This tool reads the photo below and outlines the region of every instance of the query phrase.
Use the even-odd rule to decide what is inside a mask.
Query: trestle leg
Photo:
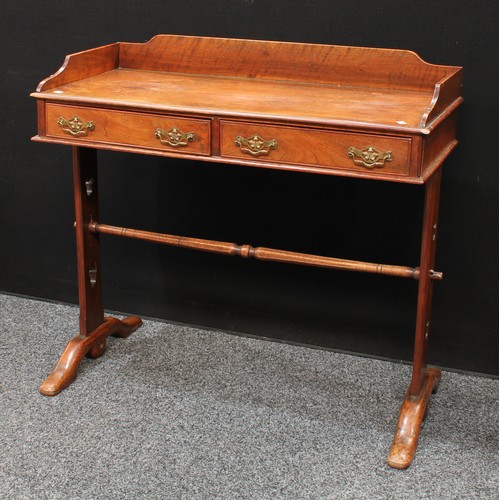
[[[441,172],[440,167],[426,183],[421,247],[420,268],[415,337],[412,376],[408,392],[401,408],[400,415],[393,443],[387,461],[391,467],[402,469],[408,467],[411,463],[415,454],[422,422],[426,414],[431,393],[436,390],[441,375],[438,368],[427,368],[427,350],[429,337],[433,282],[432,275],[434,268],[437,238],[437,230]]]
[[[81,361],[84,356],[96,358],[102,355],[106,348],[106,340],[108,336],[127,337],[142,324],[139,317],[130,317],[120,320],[113,318],[105,318],[102,298],[99,235],[89,231],[89,224],[94,220],[98,220],[99,214],[98,198],[97,157],[96,150],[91,148],[73,147],[73,168],[75,211],[75,225],[77,249],[78,290],[80,310],[79,327],[80,332],[68,344],[54,370],[41,385],[39,389],[40,393],[47,396],[56,395],[75,379]]]

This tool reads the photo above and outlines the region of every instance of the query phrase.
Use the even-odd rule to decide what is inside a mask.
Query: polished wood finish
[[[272,125],[254,124],[243,124],[236,122],[221,121],[221,157],[247,159],[249,154],[241,150],[235,142],[235,138],[239,135],[246,137],[258,135],[265,139],[276,139],[277,147],[266,155],[256,158],[279,163],[330,167],[364,172],[370,171],[368,167],[358,166],[348,154],[350,147],[362,149],[372,146],[381,151],[391,151],[394,159],[380,168],[385,174],[406,177],[410,174],[410,155],[411,139],[407,138],[393,137],[371,134],[363,135],[352,133],[325,131],[320,129],[298,128]]]
[[[64,63],[56,73],[41,81],[37,87],[37,92],[45,91],[55,87],[61,86],[71,82],[92,77],[119,67],[119,47],[117,43],[108,45],[84,51],[66,56]]]
[[[46,111],[47,137],[64,138],[72,137],[58,125],[58,119],[62,117],[70,119],[76,116],[85,121],[93,121],[94,129],[79,137],[93,142],[131,145],[142,148],[157,149],[161,151],[187,152],[191,154],[209,155],[211,146],[211,124],[209,119],[188,119],[181,117],[107,110],[91,108],[51,104],[47,104]],[[158,128],[167,130],[174,127],[194,134],[194,139],[185,146],[175,147],[161,142],[155,133]]]
[[[83,355],[98,356],[104,352],[106,339],[109,334],[128,334],[141,323],[134,317],[121,321],[104,319],[100,284],[99,233],[111,234],[211,252],[282,262],[414,278],[419,282],[412,380],[401,413],[388,464],[400,469],[410,464],[416,449],[421,423],[440,372],[426,365],[433,282],[442,278],[442,273],[434,271],[441,172],[442,163],[455,147],[462,67],[427,64],[412,51],[169,35],[159,35],[145,43],[117,43],[67,56],[59,71],[42,81],[33,95],[38,101],[38,134],[34,141],[71,145],[74,149],[76,223],[81,317],[80,334],[71,341],[53,373],[42,386],[44,395],[56,394],[73,380]],[[247,166],[426,185],[420,261],[419,267],[362,262],[196,238],[157,233],[102,224],[98,216],[96,148]]]
[[[107,337],[111,336],[123,338],[126,338],[142,324],[142,319],[132,316],[121,320],[114,318],[107,318],[92,332],[88,335],[77,335],[69,342],[61,356],[54,370],[44,381],[39,387],[39,391],[42,395],[49,396],[55,396],[70,384],[76,377],[81,361],[86,354],[89,357],[96,358],[103,354],[105,347]]]
[[[410,51],[288,43],[161,35],[144,44],[119,43],[68,56],[59,72],[41,82],[33,96],[48,103],[74,105],[76,115],[88,106],[88,120],[101,120],[99,108],[107,109],[111,121],[104,136],[97,134],[79,137],[66,137],[54,132],[54,117],[48,104],[45,115],[39,114],[39,141],[91,146],[114,150],[141,152],[165,156],[206,154],[208,161],[243,164],[252,166],[416,183],[422,183],[438,166],[434,159],[447,156],[455,146],[456,110],[462,100],[460,93],[461,67],[430,65]],[[209,118],[211,125],[211,135],[215,140],[222,132],[225,120],[239,122],[242,128],[263,127],[280,124],[295,128],[306,126],[316,128],[321,147],[329,137],[336,141],[349,137],[338,133],[376,134],[359,147],[378,146],[367,141],[377,139],[383,150],[389,144],[397,154],[395,161],[376,171],[346,166],[340,160],[343,151],[333,148],[334,159],[326,153],[311,157],[292,159],[299,146],[284,145],[285,149],[273,157],[245,159],[235,155],[224,136],[220,143],[229,154],[219,154],[216,141],[211,152],[202,145],[181,151],[163,150],[152,145],[148,137],[140,141],[124,140],[128,133],[121,120],[114,121],[112,109],[192,119]],[[309,147],[314,141],[313,131],[308,131],[303,151],[314,151]],[[434,155],[423,158],[431,136]],[[138,123],[152,118],[128,115]],[[95,67],[87,68],[93,56],[96,60]],[[297,130],[289,132],[294,138]]]
[[[78,268],[78,292],[80,308],[80,334],[85,336],[89,334],[104,322],[104,310],[102,302],[101,267],[100,259],[99,236],[88,231],[88,223],[99,218],[98,199],[98,182],[97,155],[95,149],[81,148],[74,147],[73,152],[73,174],[75,209],[75,225]],[[92,281],[90,278],[92,272]]]
[[[414,457],[419,439],[422,423],[427,414],[428,407],[431,393],[436,393],[441,376],[440,370],[436,368],[426,369],[421,389],[419,393],[414,395],[409,391],[402,405],[395,435],[387,460],[388,464],[393,468],[404,469],[410,465]]]
[[[91,222],[88,230],[93,233],[99,233],[131,238],[168,245],[227,255],[236,255],[246,258],[253,258],[270,261],[349,271],[363,272],[408,278],[419,279],[421,269],[402,266],[363,262],[337,258],[327,257],[262,247],[253,247],[249,245],[238,245],[234,243],[187,237],[107,225]],[[428,269],[429,279],[439,280],[443,278],[443,273]]]
[[[437,240],[440,186],[442,170],[437,170],[425,185],[424,216],[423,221],[419,283],[417,305],[417,312],[412,377],[408,392],[401,409],[394,440],[388,458],[388,463],[391,467],[403,469],[410,465],[416,452],[422,422],[426,414],[429,403],[431,393],[436,391],[441,377],[441,372],[436,368],[428,368],[426,362],[430,328],[433,283],[430,272],[434,266]]]
[[[75,216],[79,304],[80,308],[79,325],[79,333],[69,343],[63,352],[54,370],[39,387],[40,394],[53,397],[70,384],[76,377],[80,363],[84,356],[95,358],[102,356],[106,349],[106,340],[108,336],[128,337],[142,323],[139,317],[130,317],[120,320],[112,318],[105,319],[102,298],[101,273],[99,235],[89,231],[89,224],[99,217],[98,202],[98,175],[96,149],[73,147],[73,165]]]
[[[412,396],[420,395],[427,371],[426,360],[429,337],[433,282],[430,278],[430,271],[434,268],[437,240],[440,187],[442,170],[437,170],[425,185],[424,213],[421,246],[420,270],[417,305],[417,311],[412,378],[409,391]]]
[[[350,86],[342,87],[331,85],[306,85],[302,82],[265,80],[145,71],[120,68],[83,80],[73,82],[36,94],[35,97],[53,98],[60,102],[73,103],[85,103],[91,105],[111,104],[117,107],[128,107],[132,104],[144,110],[174,110],[179,113],[191,113],[214,114],[221,116],[236,115],[248,118],[256,118],[293,119],[309,123],[320,122],[334,125],[355,119],[376,127],[382,125],[401,131],[418,129],[432,98],[432,94],[421,91],[406,93],[393,89],[375,89],[370,87],[354,88]],[[398,121],[406,122],[398,125]]]
[[[447,87],[460,68],[428,64],[412,51],[401,50],[270,41],[229,39],[200,37],[188,37],[180,35],[157,35],[145,44],[129,43],[120,43],[120,67],[192,74],[205,74],[256,79],[285,80],[325,84],[363,86],[369,81],[372,87],[386,89],[435,90],[438,82],[440,86],[438,93],[442,93],[441,87]],[[455,99],[460,96],[459,89],[453,87]]]

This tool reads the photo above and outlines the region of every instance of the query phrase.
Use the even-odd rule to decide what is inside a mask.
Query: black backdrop
[[[39,81],[58,69],[66,54],[117,41],[145,41],[157,33],[169,33],[412,49],[430,63],[465,66],[459,145],[444,165],[437,268],[445,273],[445,279],[435,287],[430,361],[441,366],[492,374],[497,373],[498,317],[498,92],[498,6],[492,1],[301,0],[247,0],[108,2],[93,0],[66,2],[17,1],[5,4],[0,21],[3,65],[1,120],[0,290],[66,302],[77,302],[70,148],[32,143],[28,139],[36,133],[35,101],[27,96]],[[422,194],[421,187],[292,173],[102,152],[100,157],[101,221],[111,224],[377,262],[418,265]],[[243,260],[103,236],[104,298],[109,309],[396,359],[411,360],[416,297],[415,281]]]

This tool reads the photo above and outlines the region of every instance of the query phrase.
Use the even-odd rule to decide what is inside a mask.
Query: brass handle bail
[[[75,136],[79,136],[86,135],[88,131],[94,130],[94,122],[92,121],[87,122],[83,120],[77,116],[75,116],[69,120],[62,117],[58,118],[57,124],[61,127],[63,131],[71,135]]]
[[[159,139],[161,143],[174,147],[183,147],[188,146],[188,142],[193,142],[195,139],[195,134],[192,132],[185,133],[176,127],[172,127],[167,130],[157,128],[155,132],[155,137]]]
[[[269,154],[270,150],[275,150],[278,144],[277,139],[265,140],[260,135],[255,135],[247,139],[240,136],[236,136],[235,140],[235,144],[239,146],[242,151],[250,154],[255,156],[260,155],[265,155]]]
[[[385,152],[381,152],[376,149],[372,146],[369,146],[363,150],[359,150],[351,146],[348,150],[348,156],[352,158],[355,164],[369,169],[378,168],[382,168],[387,160],[389,162],[393,160],[393,156],[391,151]]]

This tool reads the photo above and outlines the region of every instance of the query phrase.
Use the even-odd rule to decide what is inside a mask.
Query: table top
[[[209,161],[232,161],[271,168],[294,168],[292,154],[299,154],[298,162],[308,166],[302,170],[363,177],[397,179],[406,182],[423,182],[455,145],[456,110],[462,101],[460,94],[462,67],[428,64],[412,51],[400,50],[168,35],[159,35],[145,43],[116,43],[69,55],[58,71],[41,82],[33,96],[39,99],[39,133],[35,140],[117,149],[130,150],[132,142],[116,140],[118,133],[130,135],[121,123],[112,140],[101,130],[120,120],[135,121],[135,127],[144,126],[144,121],[135,115],[117,116],[117,112],[152,113],[178,116],[181,124],[197,128],[200,124],[181,120],[203,118],[210,120],[210,131],[191,133],[201,141],[197,151]],[[66,136],[55,129],[55,114],[66,110],[57,106],[73,106],[76,119],[92,106],[99,118],[101,133]],[[238,137],[224,137],[223,133],[234,133],[227,120],[238,121],[250,140],[265,133],[275,136],[281,152],[243,150],[252,156],[237,155],[228,145]],[[378,155],[377,148],[383,145],[387,162],[371,164],[357,162],[347,171],[343,156],[352,154],[353,149],[341,133],[378,134],[354,146],[360,155]],[[317,148],[327,149],[332,141],[342,143],[342,151],[331,151],[330,162],[319,153],[300,158],[300,151],[292,144],[299,139],[310,150]],[[313,128],[301,136],[284,129],[269,128],[269,125]],[[195,149],[174,148],[167,146],[162,153],[173,156],[184,152],[189,156]],[[147,137],[138,146],[143,153],[160,154],[157,148],[151,146]],[[108,121],[99,110],[108,110],[115,113]],[[330,135],[313,134],[313,129],[325,129]],[[428,143],[424,152],[425,136],[439,136]],[[398,153],[398,159],[389,166],[394,150]]]
[[[112,70],[96,76],[73,82],[44,92],[41,96],[59,101],[85,103],[94,105],[131,106],[144,109],[225,116],[241,116],[257,118],[271,117],[275,119],[322,123],[332,125],[349,122],[354,123],[378,124],[399,128],[418,129],[423,116],[430,104],[432,97],[428,92],[296,82],[204,75],[138,70],[124,68]]]

